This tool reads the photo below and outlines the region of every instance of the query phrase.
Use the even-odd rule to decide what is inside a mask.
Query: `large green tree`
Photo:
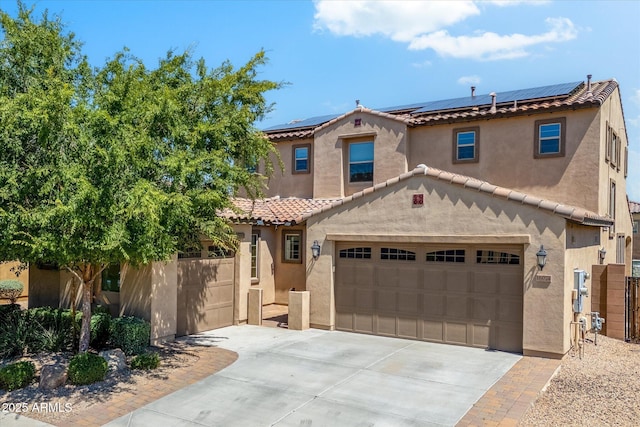
[[[80,352],[88,348],[94,282],[104,268],[114,262],[138,265],[169,259],[174,253],[197,242],[202,234],[222,245],[233,245],[233,232],[215,212],[231,206],[231,199],[239,188],[258,196],[262,182],[251,168],[274,152],[272,144],[253,126],[270,110],[263,93],[280,87],[279,83],[258,79],[257,70],[267,60],[261,51],[245,65],[237,69],[227,62],[210,70],[202,59],[194,60],[190,52],[167,54],[152,70],[124,49],[97,69],[90,66],[73,34],[67,32],[59,17],[50,18],[47,12],[35,19],[33,10],[20,4],[15,18],[0,10],[0,24],[3,32],[0,44],[0,261],[17,260],[27,263],[48,261],[73,274],[81,285],[83,319],[80,337]]]

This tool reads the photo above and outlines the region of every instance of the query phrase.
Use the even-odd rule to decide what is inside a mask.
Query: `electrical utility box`
[[[573,303],[573,313],[579,313],[583,312],[583,303],[584,297],[588,296],[588,290],[585,283],[589,276],[587,272],[583,270],[578,269],[574,269],[574,285],[577,292],[577,296]]]

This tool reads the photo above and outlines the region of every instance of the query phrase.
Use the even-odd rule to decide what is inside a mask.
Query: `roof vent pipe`
[[[475,92],[476,88],[475,86],[471,86],[471,97],[475,97]]]
[[[493,114],[495,114],[497,110],[496,107],[497,102],[496,99],[497,96],[495,92],[491,92],[490,95],[492,99],[492,103],[490,111]]]
[[[587,97],[591,97],[593,96],[592,91],[592,87],[591,80],[592,76],[593,75],[589,74],[587,76]]]

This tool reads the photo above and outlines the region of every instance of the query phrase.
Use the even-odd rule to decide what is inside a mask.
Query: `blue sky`
[[[616,78],[620,85],[630,147],[628,194],[632,200],[640,201],[640,24],[640,1],[324,1],[91,1],[85,0],[65,1],[42,0],[26,3],[59,16],[84,44],[84,52],[95,66],[126,46],[150,67],[170,49],[192,49],[196,57],[204,57],[211,68],[228,59],[238,67],[263,48],[270,61],[262,70],[260,77],[289,83],[285,88],[267,95],[276,108],[258,127],[263,128],[297,119],[350,111],[358,98],[365,107],[373,108],[467,96],[471,85],[475,85],[479,94],[584,80],[591,73],[594,80]],[[17,10],[15,0],[0,0],[0,8],[12,14]]]

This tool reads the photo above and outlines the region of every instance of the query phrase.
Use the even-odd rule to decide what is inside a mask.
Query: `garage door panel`
[[[424,320],[423,323],[423,334],[422,336],[424,340],[431,341],[442,342],[444,339],[444,322],[440,321]]]
[[[468,343],[467,336],[467,324],[465,323],[446,322],[444,327],[445,335],[444,342],[464,345]]]
[[[424,314],[430,317],[438,317],[444,315],[445,311],[445,297],[441,295],[431,294],[424,294],[423,300],[424,308]]]
[[[502,256],[502,250],[480,249],[484,255],[480,262],[476,256],[476,246],[461,247],[450,250],[441,245],[435,251],[445,251],[435,260],[427,255],[435,250],[430,244],[419,247],[407,248],[416,253],[415,260],[397,259],[354,259],[345,264],[338,258],[336,268],[336,299],[337,315],[336,324],[338,329],[376,334],[511,351],[522,351],[523,266],[519,264],[504,264],[503,258],[511,263],[512,258]],[[344,271],[353,270],[353,281],[346,283]],[[384,244],[372,246],[372,254],[376,254]],[[509,253],[521,253],[523,248],[511,247]],[[353,312],[353,320],[346,315]],[[369,278],[376,280],[375,285]]]
[[[418,334],[418,318],[413,318],[399,317],[397,323],[398,327],[398,331],[397,335],[403,338],[418,339],[419,335]]]
[[[354,318],[354,332],[368,333],[370,334],[374,332],[374,317],[373,313],[355,313]]]
[[[461,318],[465,319],[468,318],[467,311],[468,313],[468,301],[465,294],[460,294],[456,295],[447,295],[445,298],[445,314],[446,318]]]

